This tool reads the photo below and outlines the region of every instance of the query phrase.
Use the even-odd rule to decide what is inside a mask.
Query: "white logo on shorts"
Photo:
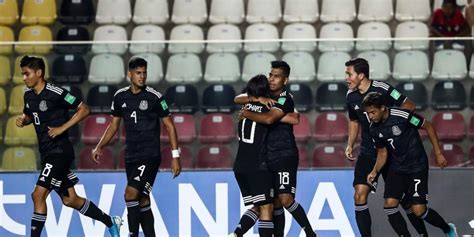
[[[139,181],[140,181],[140,177],[138,176],[137,175],[134,179],[134,180]]]

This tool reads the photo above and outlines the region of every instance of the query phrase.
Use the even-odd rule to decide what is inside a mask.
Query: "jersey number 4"
[[[242,122],[241,135],[242,136],[240,136],[243,142],[252,144],[253,142],[254,144],[254,138],[255,132],[256,122],[252,121],[252,123],[250,127],[250,129],[244,129],[246,128],[245,124],[247,121],[246,117]]]

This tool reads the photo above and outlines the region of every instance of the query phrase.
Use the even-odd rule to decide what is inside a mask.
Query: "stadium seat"
[[[225,83],[229,83],[238,81],[240,77],[240,69],[239,60],[237,55],[229,53],[216,53],[214,54],[210,54],[208,58],[207,57],[205,72],[204,76],[204,80],[211,83],[221,82]]]
[[[21,29],[19,35],[18,41],[23,42],[33,41],[37,42],[44,41],[53,41],[52,32],[48,27],[40,25],[34,25],[32,26],[26,26]],[[15,45],[15,51],[19,54],[48,54],[52,48],[52,44],[39,44],[33,43],[30,45]]]
[[[0,115],[4,114],[6,112],[7,106],[5,90],[4,89],[0,87]],[[2,124],[0,124],[0,127],[2,127]],[[1,133],[0,135],[1,137]],[[1,138],[0,140],[1,142]]]
[[[198,108],[198,100],[199,102],[197,90],[194,86],[190,85],[175,85],[167,88],[165,93],[165,97],[169,107],[170,112],[175,113],[191,113],[191,114],[196,112]]]
[[[13,42],[14,40],[14,33],[12,29],[7,26],[1,26],[0,24],[0,42],[3,42],[8,41]],[[0,54],[4,54],[8,55],[12,53],[13,45],[0,45]]]
[[[114,54],[99,54],[94,56],[91,60],[88,78],[90,83],[97,84],[118,84],[124,80],[125,76],[125,71],[123,59],[122,57]]]
[[[19,17],[17,0],[3,0],[1,5],[0,3],[0,25],[8,25],[8,26],[12,25],[16,23]]]
[[[468,75],[466,57],[465,59],[464,53],[458,50],[441,50],[435,52],[433,61],[433,65],[431,75],[435,80],[463,80]]]
[[[279,39],[278,31],[275,25],[264,23],[258,23],[250,25],[246,28],[245,35],[245,40],[275,40]],[[251,42],[253,43],[244,43],[244,51],[248,53],[253,52],[275,52],[279,50],[280,46],[280,42],[267,42],[257,43]]]
[[[236,136],[235,125],[233,120],[232,115],[220,113],[214,113],[212,114],[207,114],[202,117],[200,124],[199,139],[201,144],[209,144],[222,143],[226,144],[234,141]]]
[[[5,132],[4,141],[5,144],[10,146],[17,145],[26,145],[28,146],[35,145],[38,143],[34,125],[31,124],[20,128],[16,126],[16,122],[17,116],[12,116],[7,120]]]
[[[295,23],[286,26],[283,30],[282,39],[288,40],[291,39],[307,39],[309,40],[317,38],[315,29],[312,25],[304,23]],[[310,42],[282,42],[282,50],[287,52],[290,51],[306,51],[310,52],[315,51],[317,44],[314,40]]]
[[[172,22],[176,24],[184,24],[188,23],[193,24],[202,24],[206,22],[208,16],[207,11],[207,6],[205,0],[175,0],[173,6],[173,10],[171,18]]]
[[[21,23],[25,25],[35,25],[33,24],[49,25],[54,23],[57,17],[56,12],[56,0],[24,0],[22,14],[21,19]]]
[[[78,24],[82,24],[86,25],[90,24],[95,17],[94,5],[92,0],[63,0],[60,10],[59,17],[59,21],[64,24],[71,24],[75,25]]]
[[[345,100],[347,92],[347,86],[343,83],[323,83],[319,85],[319,86],[316,92],[315,101],[315,107],[317,111],[342,111],[346,110],[346,100]]]
[[[407,22],[402,22],[397,25],[395,33],[395,38],[425,38],[429,37],[429,32],[428,25],[425,23],[417,21],[405,21]],[[429,40],[417,40],[407,41],[395,41],[394,46],[395,50],[427,50],[429,46]]]
[[[395,56],[393,64],[393,71],[392,75],[394,79],[401,81],[420,81],[425,80],[429,77],[430,73],[428,58],[428,56],[425,52],[419,51],[399,51]]]
[[[351,166],[345,157],[344,150],[343,148],[339,146],[327,145],[323,145],[315,148],[313,155],[313,167],[318,168],[334,168],[351,167]]]
[[[127,41],[127,33],[124,27],[116,25],[103,25],[95,28],[94,34],[93,41],[98,43],[92,45],[92,52],[96,54],[107,53],[117,54],[122,55],[127,51],[128,47],[127,43],[116,43],[112,44],[100,43],[100,41]]]
[[[271,68],[271,61],[277,60],[274,54],[266,53],[250,53],[252,54],[247,54],[245,58],[244,58],[242,70],[242,79],[245,83],[246,82],[252,78],[254,76],[260,74],[267,75]]]
[[[390,28],[386,23],[378,22],[368,22],[360,25],[357,32],[357,38],[366,38],[370,39],[377,38],[384,38],[386,39],[391,38]],[[386,51],[391,49],[392,43],[391,41],[378,41],[370,40],[368,41],[358,41],[356,44],[356,50],[360,51],[375,50]]]
[[[448,162],[448,167],[461,167],[466,165],[467,163],[464,152],[461,146],[457,144],[446,143],[444,144],[440,144],[441,151],[445,158]],[[435,156],[433,150],[431,152],[430,162],[430,166],[433,167],[438,167],[435,160]]]
[[[163,25],[167,23],[169,19],[168,0],[136,0],[134,7],[133,22],[138,25],[141,24],[156,24]]]
[[[321,12],[320,17],[321,21],[325,23],[332,22],[344,22],[348,23],[353,22],[356,17],[356,7],[355,0],[322,0]]]
[[[97,10],[95,19],[98,24],[110,24],[125,25],[129,23],[132,17],[130,0],[100,0],[97,4]]]
[[[301,143],[306,144],[312,137],[312,131],[310,123],[307,115],[302,113],[300,113],[299,118],[299,124],[293,126],[293,131],[295,138],[296,143]]]
[[[234,97],[237,95],[234,89],[231,85],[219,84],[210,85],[205,88],[202,97],[202,103],[201,108],[204,113],[233,113],[237,108],[234,102]]]
[[[309,85],[305,83],[292,83],[288,86],[287,87],[288,91],[292,94],[295,108],[298,112],[303,113],[309,112],[313,107],[313,94],[311,89]]]
[[[62,55],[57,57],[54,61],[52,67],[51,79],[54,83],[65,84],[80,84],[87,79],[87,73],[86,64],[82,56],[78,55],[69,54],[67,55]]]
[[[230,169],[232,166],[232,156],[230,152],[228,147],[221,145],[213,145],[209,146],[205,146],[200,148],[197,155],[195,168],[202,169]]]
[[[318,142],[342,142],[347,140],[348,132],[348,120],[346,116],[342,113],[326,112],[322,112],[317,118],[315,122],[313,135],[315,140]]]
[[[427,108],[428,104],[428,93],[426,88],[422,82],[400,82],[396,87],[397,90],[403,95],[404,95],[414,102],[416,106],[416,110],[424,110]]]
[[[247,23],[251,24],[258,23],[265,23],[276,24],[280,21],[282,16],[280,0],[248,0],[247,7],[247,12],[246,19]]]
[[[354,38],[354,33],[351,26],[345,23],[329,23],[324,25],[323,25],[321,29],[319,38],[324,39],[339,38],[337,39],[345,38],[350,39]],[[349,52],[353,50],[354,46],[354,41],[321,41],[318,45],[319,51],[323,52],[336,51],[340,51]]]
[[[291,67],[291,73],[289,77],[290,81],[301,82],[309,82],[315,80],[316,74],[315,63],[313,57],[310,53],[304,52],[290,52],[283,55],[282,60],[287,62]]]
[[[37,160],[35,151],[31,148],[27,147],[9,147],[3,152],[2,159],[2,163],[1,170],[8,171],[33,171],[37,170]]]
[[[165,48],[165,43],[153,43],[147,44],[141,43],[138,41],[146,41],[159,40],[157,41],[165,40],[165,35],[164,31],[161,27],[154,25],[139,25],[134,28],[131,35],[131,41],[139,43],[132,43],[129,48],[130,53],[134,54],[145,53],[155,53],[159,54],[163,52]]]
[[[100,140],[103,134],[108,126],[112,120],[112,116],[105,114],[93,114],[95,115],[90,115],[84,120],[83,125],[81,139],[82,143],[86,145],[96,145]],[[113,144],[118,141],[118,134],[116,133],[110,141],[109,144]]]
[[[198,41],[200,40],[204,40],[204,34],[202,28],[196,25],[184,24],[186,25],[180,25],[176,26],[171,30],[170,37],[170,41],[179,41],[194,40]],[[193,53],[197,54],[201,53],[204,49],[204,43],[170,43],[167,50],[171,53]]]
[[[180,157],[180,162],[182,169],[187,170],[193,169],[194,168],[193,161],[193,155],[191,149],[185,146],[181,146],[179,147]],[[161,149],[161,158],[160,169],[171,169],[172,157],[171,152],[172,148],[168,146]]]
[[[197,136],[195,121],[194,117],[189,114],[185,114],[175,113],[171,116],[175,126],[178,138],[178,143],[188,144],[194,142]],[[169,142],[168,132],[167,131],[163,124],[161,124],[160,134],[160,138],[161,142],[168,144]]]
[[[0,86],[4,86],[10,82],[12,74],[11,73],[11,67],[10,60],[8,57],[0,55]]]
[[[90,88],[87,94],[87,98],[86,100],[89,107],[91,111],[91,113],[110,113],[111,111],[111,106],[115,92],[117,91],[117,87],[110,85],[109,86],[105,85],[98,85]]]
[[[299,22],[310,23],[314,23],[318,20],[319,16],[319,9],[317,0],[286,0],[285,3],[283,17],[284,22],[289,23],[295,23]]]
[[[302,145],[298,145],[298,155],[299,159],[298,168],[311,168],[312,166],[312,162],[308,154],[308,152],[305,145],[301,144]]]
[[[12,115],[22,114],[23,113],[24,105],[24,92],[26,88],[25,85],[18,85],[14,87],[13,87],[10,92],[10,96],[8,110],[9,114]]]
[[[431,11],[429,3],[429,0],[415,0],[417,1],[409,0],[396,0],[396,9],[395,16],[396,20],[401,21],[408,21],[413,20],[426,22],[430,17],[432,12]]]
[[[433,126],[435,129],[440,140],[443,141],[448,141],[452,142],[461,141],[465,138],[466,134],[466,130],[465,123],[463,115],[457,112],[437,112],[432,119]]]
[[[22,72],[21,71],[20,63],[22,58],[25,56],[23,55],[19,55],[21,56],[16,57],[14,65],[14,72],[13,79],[13,83],[17,85],[24,85]],[[50,77],[49,70],[49,64],[47,59],[45,56],[33,55],[36,57],[42,58],[45,64],[45,72],[44,77],[47,81]]]
[[[209,28],[207,36],[207,40],[242,40],[240,29],[236,25],[228,24],[217,24],[219,25],[214,25]],[[208,43],[206,48],[208,53],[228,52],[229,53],[238,53],[242,47],[242,43]]]
[[[370,66],[370,79],[382,81],[388,80],[391,74],[390,65],[390,61],[388,56],[385,52],[379,51],[365,51],[360,53],[359,53],[357,57],[366,59],[368,62]]]
[[[388,22],[392,20],[394,14],[393,11],[393,5],[392,0],[360,0],[359,5],[359,9],[357,19],[361,22],[369,22],[373,21],[384,22]]]
[[[242,23],[245,16],[244,7],[244,0],[212,0],[210,10],[209,19],[210,23],[215,24],[225,23],[230,24],[234,24],[236,25]]]
[[[474,146],[471,146],[470,150],[469,151],[469,159],[466,165],[468,167],[474,167]]]
[[[471,54],[469,69],[469,77],[472,79],[474,79],[474,53],[472,56]]]
[[[345,81],[345,70],[344,66],[347,61],[351,59],[351,57],[348,53],[344,52],[327,52],[322,54],[321,54],[318,62],[318,66],[317,79],[322,82],[331,81]]]
[[[464,86],[461,82],[457,81],[442,81],[437,83],[436,83],[432,91],[432,96],[431,101],[432,105],[435,110],[463,110],[466,106],[466,94]]]
[[[87,146],[83,148],[82,149],[80,153],[78,165],[77,169],[82,170],[110,170],[115,169],[115,164],[114,166],[115,160],[111,148],[107,147],[105,147],[101,149],[102,153],[100,157],[100,159],[99,164],[95,163],[91,157],[92,151],[95,147],[95,145],[93,146]]]
[[[146,53],[142,54],[135,55],[131,58],[136,57],[140,57],[146,60],[147,62],[147,84],[156,84],[162,80],[163,76],[163,67],[161,59],[158,55],[150,53]]]
[[[194,54],[175,54],[168,58],[166,77],[166,81],[173,83],[195,83],[201,80],[202,76],[201,62],[198,56]]]
[[[88,30],[86,28],[78,26],[65,26],[58,31],[56,35],[56,41],[90,41],[90,38]],[[89,52],[90,48],[90,44],[72,44],[68,45],[62,44],[55,44],[54,47],[55,52],[61,54],[84,54]]]

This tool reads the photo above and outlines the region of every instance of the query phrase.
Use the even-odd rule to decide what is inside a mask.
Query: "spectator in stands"
[[[470,35],[470,27],[468,27],[467,21],[463,16],[461,11],[457,5],[456,0],[444,0],[441,8],[434,11],[430,23],[431,33],[433,37],[462,37]],[[436,41],[435,45],[437,49],[450,48],[464,50],[464,42],[460,41]]]

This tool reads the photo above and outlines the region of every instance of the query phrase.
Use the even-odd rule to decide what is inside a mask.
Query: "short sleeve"
[[[120,105],[119,97],[118,94],[115,94],[112,102],[111,109],[111,115],[115,117],[122,117],[123,114],[122,109]]]
[[[24,104],[23,113],[31,117],[32,115],[31,111],[30,110],[27,106],[28,103],[25,101],[27,101],[27,97],[25,92],[24,97],[25,104],[24,102]]]
[[[389,105],[394,105],[398,107],[401,106],[406,99],[407,97],[402,94],[395,88],[389,85],[389,87],[387,91],[387,101]]]
[[[423,125],[425,121],[425,119],[421,116],[415,113],[410,113],[407,120],[408,120],[409,125],[410,125],[417,128],[418,129],[420,129]]]
[[[70,109],[74,110],[78,108],[78,106],[83,102],[75,96],[71,94],[68,90],[64,89],[62,89],[62,93],[60,95],[61,100],[61,104],[67,108]]]
[[[277,100],[274,106],[274,107],[279,109],[282,110],[285,114],[294,112],[294,103],[291,97],[287,96],[279,96]]]
[[[350,121],[351,120],[358,120],[357,112],[353,109],[355,108],[352,108],[350,103],[347,103],[348,113]]]
[[[157,111],[160,118],[166,117],[171,115],[168,105],[165,98],[162,95],[158,100]]]
[[[382,134],[375,128],[370,128],[370,132],[373,142],[374,140],[375,146],[375,147],[380,148],[385,147],[386,145],[385,140],[381,139],[378,134]]]

